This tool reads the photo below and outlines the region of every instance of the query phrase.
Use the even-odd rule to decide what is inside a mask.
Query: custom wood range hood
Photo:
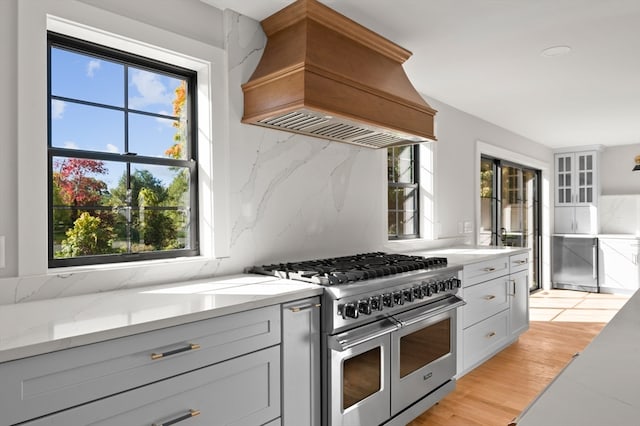
[[[262,21],[261,25],[268,38],[266,48],[259,64],[248,82],[242,85],[244,96],[244,114],[242,122],[373,148],[382,148],[434,140],[434,118],[436,111],[427,104],[414,88],[405,73],[402,65],[412,53],[314,0],[299,0]]]

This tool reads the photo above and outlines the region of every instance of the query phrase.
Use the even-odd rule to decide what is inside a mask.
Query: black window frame
[[[420,147],[419,143],[411,145],[412,151],[412,160],[413,164],[412,173],[412,183],[402,182],[395,182],[393,179],[393,158],[395,155],[393,150],[404,147],[404,146],[387,147],[387,172],[388,192],[392,189],[404,189],[409,188],[415,190],[415,207],[414,214],[415,232],[410,234],[401,234],[397,232],[394,234],[389,233],[391,224],[387,221],[387,234],[389,240],[404,240],[420,238],[420,160],[419,162]],[[396,209],[391,209],[387,205],[387,219],[392,211],[396,213],[396,230],[400,230],[400,219],[397,213],[406,210],[398,208],[396,197]]]
[[[79,39],[59,33],[47,31],[47,108],[48,204],[48,268],[121,263],[182,257],[200,256],[199,229],[197,112],[197,72],[192,70],[134,54],[121,50]],[[118,162],[126,164],[127,180],[131,175],[131,163],[186,168],[189,172],[189,191],[190,202],[188,219],[190,248],[110,254],[101,254],[64,258],[55,258],[54,248],[53,157],[78,158]],[[175,119],[175,117],[129,108],[127,104],[128,77],[124,79],[125,105],[121,107],[52,95],[51,82],[51,51],[52,47],[90,56],[152,72],[186,80],[187,84],[187,99],[185,103],[187,110],[187,133],[189,158],[179,159],[144,156],[128,152],[128,124],[127,113],[131,112],[153,117]],[[124,131],[125,153],[115,153],[72,149],[52,146],[52,100],[59,100],[124,112],[125,122]],[[96,210],[106,210],[108,207],[91,207]],[[172,210],[169,206],[162,210]]]

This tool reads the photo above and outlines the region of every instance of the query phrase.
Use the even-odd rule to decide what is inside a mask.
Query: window
[[[388,148],[388,235],[389,239],[406,239],[419,237],[419,161],[419,145]]]
[[[196,72],[51,32],[48,36],[48,139],[49,267],[84,265],[167,258],[198,255],[198,216],[196,118]]]

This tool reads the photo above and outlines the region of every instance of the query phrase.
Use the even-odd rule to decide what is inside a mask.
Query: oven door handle
[[[399,329],[401,325],[389,322],[387,325],[378,326],[373,329],[370,327],[362,327],[367,329],[360,332],[357,329],[334,336],[329,339],[329,347],[333,350],[341,352],[353,347],[367,342],[390,333]]]
[[[457,308],[466,304],[466,302],[456,296],[451,296],[446,298],[425,306],[429,309],[425,310],[420,309],[420,313],[416,314],[412,312],[408,312],[394,316],[400,323],[404,327],[423,321],[444,312]]]

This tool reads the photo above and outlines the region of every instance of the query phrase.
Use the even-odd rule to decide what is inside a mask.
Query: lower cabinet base
[[[280,346],[278,345],[161,381],[26,423],[30,426],[57,425],[62,426],[91,424],[97,426],[139,426],[175,424],[183,420],[190,426],[232,425],[239,426],[279,425],[280,407]]]

